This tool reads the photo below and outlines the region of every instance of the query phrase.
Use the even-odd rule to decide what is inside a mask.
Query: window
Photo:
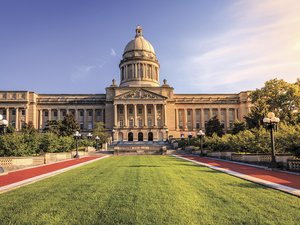
[[[119,127],[124,127],[124,120],[120,120],[119,125],[121,126]]]
[[[45,111],[45,117],[48,117],[48,111]]]
[[[183,129],[183,122],[181,121],[179,121],[179,129]]]
[[[57,113],[58,115],[57,111],[54,111],[53,113],[55,118],[56,116],[57,118]]]
[[[138,122],[138,126],[140,127],[144,126],[143,125],[142,121],[143,123],[142,119],[139,119]]]
[[[192,130],[192,123],[189,121],[188,120],[187,127],[188,125],[188,130]]]
[[[191,110],[187,110],[187,116],[191,116]]]
[[[84,115],[84,111],[82,110],[80,110],[80,116],[82,117]]]
[[[89,110],[88,113],[89,116],[91,117],[93,114],[92,110]]]
[[[138,108],[138,114],[141,115],[142,113],[142,108]]]
[[[120,114],[123,114],[123,108],[120,108],[119,111]]]
[[[129,126],[132,127],[134,126],[133,119],[130,119],[129,122]]]
[[[88,128],[89,130],[93,129],[93,122],[89,121],[91,122],[88,122]]]
[[[133,109],[131,108],[129,108],[129,114],[133,114]]]
[[[12,109],[12,115],[16,115],[16,109]]]
[[[200,129],[200,122],[196,122],[196,129]]]
[[[148,108],[147,110],[148,114],[151,114],[151,108]]]
[[[97,116],[101,117],[102,115],[102,110],[98,110],[97,112]]]
[[[66,115],[66,111],[62,111],[64,112],[62,114],[64,118]]]
[[[152,127],[152,120],[150,119],[148,119],[148,127]]]
[[[24,108],[21,112],[22,116],[26,115],[25,114],[25,112]]]
[[[80,130],[83,130],[84,128],[84,124],[82,123],[80,123]]]

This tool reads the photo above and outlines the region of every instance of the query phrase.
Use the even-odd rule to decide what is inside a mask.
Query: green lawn
[[[117,156],[101,160],[56,176],[0,195],[0,224],[118,224],[203,224],[216,224],[220,225],[227,224],[299,224],[300,218],[300,198],[267,188],[203,167],[169,156]]]

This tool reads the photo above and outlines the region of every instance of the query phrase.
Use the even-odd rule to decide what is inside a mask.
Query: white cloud
[[[184,62],[184,74],[193,74],[193,77],[186,78],[195,86],[207,87],[203,91],[211,90],[213,86],[240,85],[235,87],[238,90],[252,89],[260,86],[267,80],[275,77],[282,78],[293,83],[300,74],[300,0],[252,0],[250,1],[238,1],[228,8],[228,15],[232,18],[235,25],[228,31],[206,40],[201,39],[197,40],[198,46],[198,52],[192,49],[197,54],[194,54]],[[205,45],[205,52],[199,44]]]
[[[103,64],[100,64],[96,65],[84,65],[78,66],[76,67],[74,72],[71,74],[71,78],[74,82],[74,80],[82,79],[87,77],[93,72],[97,70],[102,68],[103,66]]]
[[[117,55],[114,49],[112,48],[111,47],[110,55],[114,57]]]

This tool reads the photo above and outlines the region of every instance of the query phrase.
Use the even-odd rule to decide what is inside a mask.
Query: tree
[[[62,128],[62,121],[50,120],[49,119],[46,123],[44,130],[45,132],[49,132],[53,133],[57,135],[60,135],[62,131],[61,132]]]
[[[60,135],[63,136],[70,136],[74,134],[75,132],[79,130],[79,125],[76,121],[73,115],[69,114],[64,117],[64,118],[61,122],[60,126],[59,127]]]
[[[246,125],[245,122],[243,122],[238,120],[237,119],[234,123],[232,131],[232,134],[236,134],[240,132],[240,131],[244,131],[246,129]]]
[[[33,134],[37,132],[37,131],[34,127],[33,123],[31,121],[26,124],[26,122],[22,127],[21,132],[25,134],[25,133],[28,134]]]
[[[109,137],[109,134],[105,132],[104,124],[102,122],[99,122],[95,123],[95,125],[92,134],[93,132],[93,135],[94,139],[97,135],[100,139],[99,142],[102,143],[106,143]]]
[[[219,118],[218,120],[217,116],[215,116],[209,120],[206,125],[206,129],[205,129],[207,137],[208,136],[212,136],[215,132],[220,138],[224,133],[224,125],[220,123]]]
[[[300,104],[300,80],[298,79],[296,83],[292,84],[285,81],[281,79],[273,79],[266,82],[264,86],[260,89],[257,89],[250,94],[250,97],[253,105],[249,114],[245,119],[249,128],[258,127],[262,125],[262,119],[266,116],[268,112],[273,112],[283,121],[289,124],[296,124],[299,120],[299,113],[296,113],[299,108]]]

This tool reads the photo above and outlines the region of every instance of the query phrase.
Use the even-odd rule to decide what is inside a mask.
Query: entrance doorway
[[[130,132],[128,134],[128,141],[133,141],[133,134],[134,133]]]
[[[138,134],[138,141],[143,141],[143,134],[144,133],[140,132]]]
[[[148,141],[153,141],[153,134],[154,133],[150,132],[148,134]]]

